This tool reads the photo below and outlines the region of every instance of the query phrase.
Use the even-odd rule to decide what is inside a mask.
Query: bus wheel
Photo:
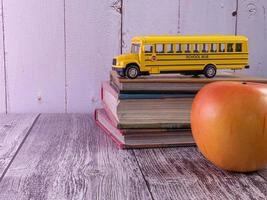
[[[216,67],[214,65],[210,64],[208,65],[204,68],[204,72],[203,72],[205,76],[205,77],[209,78],[213,78],[216,74]]]
[[[125,75],[126,73],[127,78],[134,79],[138,77],[139,73],[139,68],[135,65],[129,65],[126,69]]]

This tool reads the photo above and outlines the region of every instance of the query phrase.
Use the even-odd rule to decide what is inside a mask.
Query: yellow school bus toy
[[[218,69],[229,69],[233,70],[249,68],[248,61],[248,40],[245,36],[214,35],[210,36],[149,36],[135,37],[132,39],[131,50],[129,54],[123,54],[118,56],[113,59],[112,69],[116,71],[120,76],[124,76],[131,79],[137,78],[140,75],[144,75],[166,73],[178,73],[188,75],[197,75],[204,74],[206,78],[211,78],[215,76]]]

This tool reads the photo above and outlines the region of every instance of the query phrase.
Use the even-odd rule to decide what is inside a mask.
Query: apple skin
[[[203,87],[198,93],[193,101],[191,115],[191,125],[193,136],[199,149],[204,156],[216,166],[225,170],[239,172],[249,172],[261,169],[267,164],[267,84],[243,82],[233,82],[223,81],[209,84]]]

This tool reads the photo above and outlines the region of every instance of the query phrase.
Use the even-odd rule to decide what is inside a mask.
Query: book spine
[[[113,71],[111,71],[110,76],[110,83],[113,83],[116,87],[116,89],[117,87],[119,91],[123,90],[122,85],[119,80],[117,73]]]
[[[117,92],[115,93],[119,93],[117,94],[121,93],[121,92],[114,82],[113,81],[109,81],[110,86]]]
[[[121,149],[125,149],[126,148],[124,144],[118,141],[109,131],[106,127],[101,124],[101,121],[100,123],[97,116],[98,114],[98,109],[96,109],[95,112],[95,123],[109,136],[117,146],[117,147]]]
[[[117,99],[119,98],[119,93],[111,86],[109,82],[103,82],[102,84],[102,88],[103,92],[108,92]]]
[[[117,129],[118,127],[119,122],[117,120],[108,107],[105,103],[105,102],[102,101],[102,104],[104,109],[107,114],[107,115],[111,122],[113,126],[115,126]]]

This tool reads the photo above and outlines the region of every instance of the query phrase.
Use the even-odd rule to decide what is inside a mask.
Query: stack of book
[[[239,81],[262,82],[267,83],[266,79],[233,74],[217,75],[215,78],[209,79],[202,77],[195,78],[193,77],[174,75],[158,76],[146,76],[132,80],[119,77],[113,70],[110,74],[110,81],[102,83],[101,93],[101,97],[103,105],[103,109],[97,109],[95,113],[95,118],[98,125],[122,148],[142,148],[157,147],[194,145],[194,141],[190,129],[190,112],[193,99],[197,92],[206,84],[216,81]]]

